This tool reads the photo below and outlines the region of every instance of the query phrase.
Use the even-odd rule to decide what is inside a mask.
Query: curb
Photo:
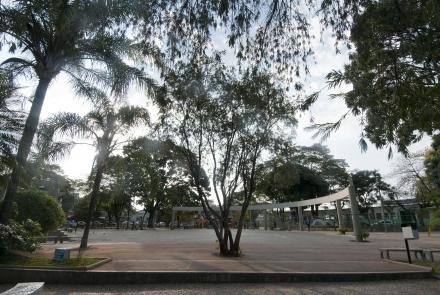
[[[75,271],[84,271],[91,270],[97,267],[112,261],[112,259],[110,258],[102,258],[103,260],[94,263],[89,265],[83,266],[62,267],[42,266],[28,266],[24,268],[23,267],[13,266],[1,266],[0,268],[0,272],[1,274],[3,270],[49,270],[70,271],[68,270]]]
[[[382,259],[382,261],[383,261],[396,264],[402,265],[415,267],[420,269],[421,270],[426,271],[433,272],[433,268],[428,266],[424,266],[415,264],[410,264],[405,262],[397,261],[389,259]]]
[[[432,273],[425,271],[389,272],[370,272],[348,273],[344,272],[324,273],[316,273],[292,272],[281,273],[231,272],[179,272],[175,271],[165,272],[143,272],[129,271],[125,272],[111,271],[82,271],[68,270],[0,269],[0,283],[14,283],[30,281],[43,281],[46,283],[61,284],[145,284],[166,283],[170,284],[179,283],[279,283],[306,282],[346,282],[367,281],[432,278]]]

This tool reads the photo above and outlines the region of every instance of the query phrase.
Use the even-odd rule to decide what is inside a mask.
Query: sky
[[[401,156],[395,152],[393,159],[388,160],[388,150],[378,150],[370,143],[367,152],[362,152],[358,144],[361,130],[357,119],[349,115],[338,131],[322,144],[328,147],[335,158],[345,159],[351,171],[358,170],[377,170],[383,174],[389,182],[395,183],[395,179],[390,174],[395,164]],[[304,128],[310,125],[311,118],[320,123],[336,121],[347,109],[342,99],[329,100],[328,91],[324,92],[310,110],[297,117],[299,121],[296,131],[295,144],[300,145],[311,145],[315,143],[319,143],[319,139],[313,138],[313,132],[307,131]],[[323,43],[316,39],[313,43],[315,54],[315,60],[310,65],[310,75],[306,77],[306,92],[311,93],[325,86],[325,75],[332,70],[341,69],[348,60],[348,54],[345,50],[340,54],[336,54],[332,41],[325,37]],[[41,121],[58,112],[75,112],[84,115],[91,107],[81,98],[74,95],[66,75],[60,74],[51,84],[48,90],[41,117]],[[66,176],[75,179],[85,179],[90,173],[95,153],[94,148],[86,145],[76,145],[70,154],[58,162]],[[127,97],[130,104],[138,105],[154,109],[145,93],[136,88],[131,88]],[[418,143],[410,147],[410,151],[419,151],[428,148],[430,144],[430,138],[425,137]],[[34,90],[37,80],[27,80],[22,82],[23,92],[31,94]],[[221,48],[226,48],[226,41],[220,34],[214,37],[214,45]],[[330,94],[348,90],[350,86],[345,84],[341,89],[332,90]],[[3,50],[0,54],[0,62],[8,58],[8,54]],[[136,134],[141,135],[146,131],[143,128],[136,130]],[[158,73],[152,73],[155,77]]]

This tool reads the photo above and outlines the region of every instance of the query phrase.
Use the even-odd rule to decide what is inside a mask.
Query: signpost
[[[407,251],[408,261],[411,265],[412,264],[411,257],[410,253],[409,248],[408,240],[415,240],[419,238],[419,235],[417,229],[415,229],[415,225],[413,226],[404,226],[402,227],[402,231],[405,242],[406,249]]]
[[[70,249],[66,248],[56,248],[54,253],[53,260],[58,262],[65,261],[70,259]]]

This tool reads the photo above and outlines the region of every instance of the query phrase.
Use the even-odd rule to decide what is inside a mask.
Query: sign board
[[[414,229],[410,226],[404,226],[406,227],[402,227],[402,231],[404,239],[410,240],[414,240],[419,238],[419,236],[418,231]]]
[[[64,248],[56,248],[54,254],[53,260],[56,261],[65,261],[70,259],[70,249]]]

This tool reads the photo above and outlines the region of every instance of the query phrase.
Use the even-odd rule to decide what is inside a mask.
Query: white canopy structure
[[[249,211],[265,210],[265,221],[266,219],[266,210],[289,208],[298,208],[299,229],[303,231],[303,209],[302,207],[327,203],[336,202],[336,205],[339,227],[345,227],[342,223],[342,213],[341,200],[345,199],[349,199],[353,224],[354,233],[357,239],[360,240],[359,233],[360,233],[358,204],[351,178],[350,176],[350,186],[336,193],[321,197],[292,202],[274,203],[258,204],[250,205],[248,208]],[[176,212],[203,212],[203,207],[173,207],[172,226],[174,226],[175,216]],[[231,206],[230,211],[240,211],[243,206]]]

